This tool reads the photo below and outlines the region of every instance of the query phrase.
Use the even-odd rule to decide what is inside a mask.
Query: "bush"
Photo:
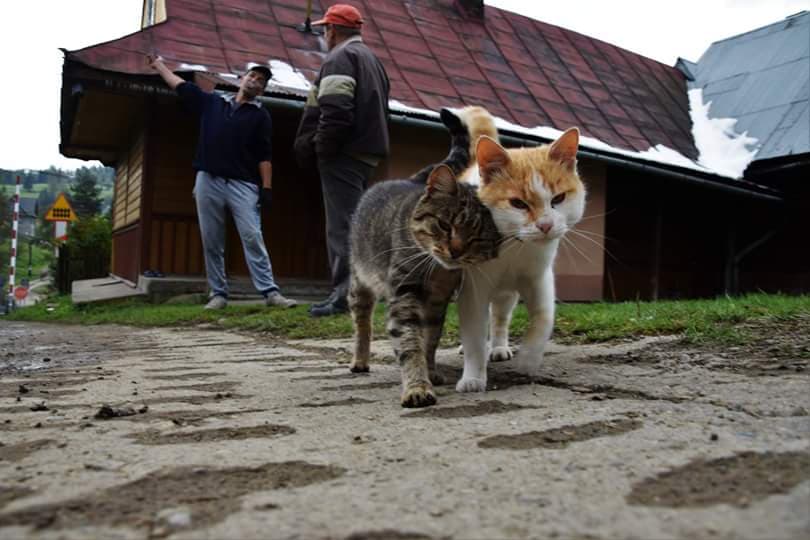
[[[54,273],[59,291],[63,293],[69,293],[72,281],[105,277],[109,274],[111,255],[111,241],[112,229],[110,221],[101,215],[92,217],[85,217],[71,226],[68,233],[68,239],[60,249],[60,256]]]

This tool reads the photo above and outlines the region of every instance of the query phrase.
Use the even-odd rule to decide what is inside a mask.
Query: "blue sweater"
[[[264,161],[271,161],[272,153],[272,122],[269,112],[256,100],[242,104],[234,109],[235,102],[232,97],[205,92],[193,83],[183,82],[176,89],[183,103],[200,117],[200,133],[193,165],[194,169],[198,171],[202,170],[214,176],[255,183],[261,187],[262,183],[258,165]]]

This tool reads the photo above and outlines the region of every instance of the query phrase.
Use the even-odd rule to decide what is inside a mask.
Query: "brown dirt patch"
[[[148,376],[147,379],[152,380],[162,380],[166,381],[179,380],[183,380],[206,379],[215,377],[226,376],[229,374],[221,372],[195,372],[193,373],[186,373],[174,375],[162,375]]]
[[[188,432],[180,432],[168,433],[152,430],[131,434],[128,437],[134,440],[139,444],[150,445],[160,445],[214,442],[232,440],[241,440],[259,438],[268,438],[296,433],[295,429],[289,426],[266,424],[265,425],[233,428],[221,428]]]
[[[405,417],[457,418],[465,418],[504,413],[524,409],[537,407],[528,407],[516,404],[506,403],[496,400],[484,401],[473,404],[449,407],[433,407],[427,408],[414,412],[401,415]]]
[[[34,493],[35,491],[29,488],[22,486],[14,486],[0,485],[0,508],[2,508],[14,501]]]
[[[625,498],[630,505],[656,506],[673,508],[692,507],[704,507],[719,504],[727,504],[741,508],[771,495],[787,493],[798,484],[810,478],[810,452],[764,453],[745,452],[733,456],[710,460],[696,460],[686,465],[644,480],[634,485],[632,492]]]
[[[300,404],[299,407],[310,407],[314,408],[321,407],[348,406],[358,405],[361,404],[376,403],[376,401],[363,399],[361,398],[350,397],[350,398],[339,400],[323,402],[309,402]]]
[[[295,367],[272,369],[271,372],[274,373],[301,372],[328,372],[334,370],[339,366],[297,366]]]
[[[241,384],[240,382],[232,381],[220,381],[222,382],[193,384],[189,385],[178,385],[157,387],[149,391],[162,391],[183,390],[203,392],[216,392],[220,393],[225,392],[229,392]]]
[[[9,397],[14,397],[21,395],[35,396],[41,394],[47,394],[54,395],[58,391],[66,391],[72,387],[79,386],[83,386],[89,383],[108,378],[110,375],[104,375],[100,373],[93,373],[89,376],[68,378],[61,374],[56,376],[46,377],[40,376],[36,378],[21,378],[13,382],[4,382],[0,383],[0,396]],[[70,392],[76,393],[82,390],[70,390]],[[109,372],[112,374],[117,374],[117,372]]]
[[[33,526],[39,529],[66,529],[89,525],[126,526],[137,528],[154,528],[156,514],[164,509],[184,506],[190,509],[191,521],[188,529],[207,527],[220,522],[229,515],[241,509],[242,503],[240,497],[250,493],[298,487],[325,482],[343,476],[345,469],[295,461],[268,464],[255,468],[212,469],[188,467],[155,472],[135,481],[99,492],[87,494],[64,502],[35,506],[14,512],[0,515],[0,527],[15,526]]]
[[[519,450],[542,448],[558,449],[567,447],[570,443],[579,442],[601,437],[618,435],[638,429],[643,425],[639,420],[618,419],[610,421],[600,421],[579,425],[573,425],[542,431],[536,431],[512,435],[502,435],[492,436],[479,441],[478,446],[482,448],[489,448]]]
[[[43,449],[48,448],[54,445],[56,441],[49,439],[42,439],[9,445],[3,445],[0,442],[0,462],[17,462],[34,453]]]
[[[731,345],[710,343],[696,344],[687,343],[682,340],[653,346],[624,354],[585,358],[580,362],[606,364],[626,364],[652,367],[669,372],[687,371],[697,367],[714,371],[729,372],[752,377],[767,377],[791,375],[810,375],[810,314],[785,319],[767,319],[739,324],[734,327],[745,336],[743,344]]]

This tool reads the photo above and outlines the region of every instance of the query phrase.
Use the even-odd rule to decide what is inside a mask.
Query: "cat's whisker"
[[[434,259],[428,254],[422,253],[423,259],[415,264],[411,270],[404,276],[396,286],[395,290],[401,286],[402,284],[406,282],[411,275],[425,265],[425,263]]]
[[[581,219],[579,222],[580,223],[609,215],[615,212],[615,208],[614,210],[610,210],[606,212],[598,214],[590,215]]]
[[[570,239],[564,236],[562,237],[566,245],[569,246],[579,253],[584,259],[590,263],[593,263],[593,260],[589,257]]]
[[[573,229],[568,231],[579,236],[582,238],[591,242],[599,247],[609,256],[616,262],[620,262],[618,258],[613,255],[604,245],[604,244],[597,241],[581,233],[581,231],[575,230]]]

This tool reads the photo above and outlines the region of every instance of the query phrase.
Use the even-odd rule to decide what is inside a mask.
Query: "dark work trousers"
[[[331,296],[332,300],[345,299],[348,293],[350,277],[349,256],[349,236],[351,217],[363,193],[367,187],[374,167],[351,157],[342,154],[330,160],[319,160],[319,167],[325,211],[327,248],[333,288]]]

